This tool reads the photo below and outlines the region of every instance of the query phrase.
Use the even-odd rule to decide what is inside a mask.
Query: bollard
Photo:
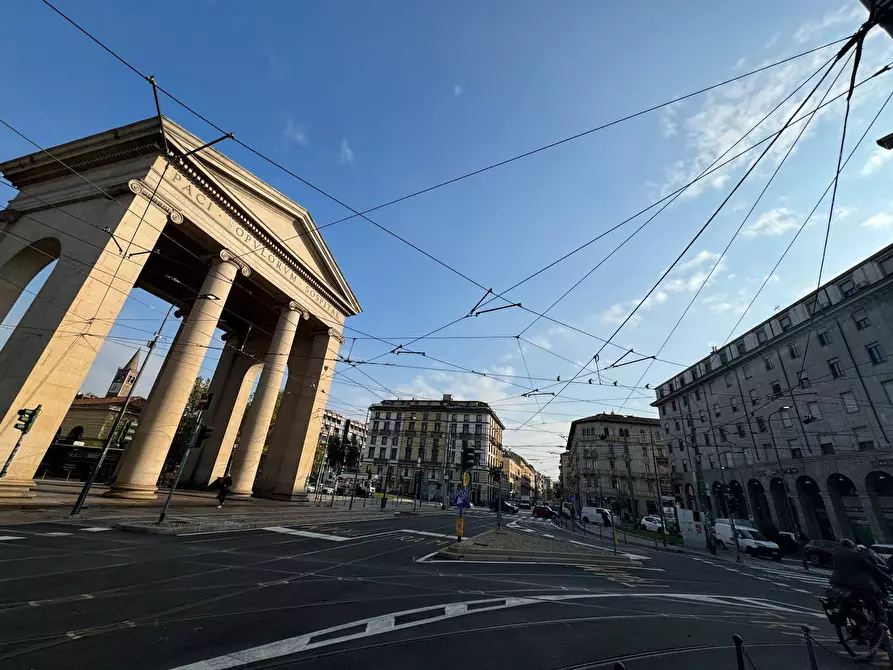
[[[733,641],[735,646],[737,665],[737,670],[745,670],[744,662],[743,649],[743,639],[739,635],[735,634],[733,637]]]
[[[891,640],[891,636],[890,631],[886,624],[882,624],[882,633],[884,640],[884,648],[888,656],[888,662],[890,663],[890,667],[893,668],[893,640]]]
[[[818,666],[814,650],[810,633],[810,627],[805,625],[802,627],[805,637],[807,651],[808,665],[809,670],[818,670]]]

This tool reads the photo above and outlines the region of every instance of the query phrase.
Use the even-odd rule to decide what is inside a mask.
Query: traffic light
[[[462,468],[465,470],[472,470],[475,466],[476,461],[474,448],[470,446],[462,446]]]
[[[490,471],[491,477],[493,481],[499,483],[502,477],[502,468],[498,466],[493,466]]]
[[[201,447],[204,441],[211,437],[213,433],[213,427],[201,424],[198,429],[193,447]]]
[[[15,429],[21,431],[23,435],[28,433],[32,427],[36,419],[41,412],[41,405],[39,405],[33,409],[25,409],[25,408],[17,410],[18,419],[14,426]]]
[[[125,428],[121,436],[120,441],[123,444],[129,444],[133,440],[138,424],[137,420],[132,420],[126,424]]]

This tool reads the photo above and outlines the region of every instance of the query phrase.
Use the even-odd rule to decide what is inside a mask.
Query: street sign
[[[458,539],[464,536],[464,517],[456,517],[456,535]]]
[[[452,499],[452,503],[458,508],[468,508],[469,506],[468,492],[464,489],[460,489],[453,494]]]
[[[468,486],[470,482],[470,474],[467,472],[463,472],[462,477],[462,482],[464,486]]]
[[[572,502],[576,499],[575,498],[574,494],[571,494],[568,499],[570,501],[568,502]]]

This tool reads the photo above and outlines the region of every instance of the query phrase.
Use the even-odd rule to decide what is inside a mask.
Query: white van
[[[580,513],[580,517],[584,523],[590,523],[598,525],[604,525],[604,517],[602,513],[603,511],[605,513],[612,526],[614,525],[614,516],[610,509],[595,507],[583,507]]]
[[[743,526],[736,522],[735,524],[740,550],[754,557],[768,556],[777,561],[781,560],[782,556],[779,546],[775,543],[768,540],[757,530],[748,526]],[[730,523],[726,518],[715,521],[714,530],[718,548],[735,549],[735,541]]]

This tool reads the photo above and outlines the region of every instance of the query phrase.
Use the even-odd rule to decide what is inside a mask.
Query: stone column
[[[233,480],[233,496],[251,496],[257,471],[288,360],[298,323],[301,317],[298,305],[292,301],[282,309],[269,349],[265,357],[263,368],[251,405],[246,416],[239,447],[234,457],[231,471]]]
[[[327,402],[339,346],[344,341],[339,333],[332,328],[314,332],[309,324],[298,332],[289,362],[289,377],[267,458],[267,462],[255,488],[255,495],[291,500],[305,500],[306,481],[312,470],[324,408]]]
[[[859,494],[859,499],[869,523],[875,542],[890,542],[890,537],[889,529],[883,515],[879,502],[875,496],[863,494]]]
[[[200,291],[181,330],[168,355],[169,360],[156,381],[151,398],[142,413],[133,442],[126,451],[118,475],[107,496],[140,499],[155,499],[156,484],[196,378],[240,265],[224,249],[213,262]],[[246,266],[241,266],[242,274],[247,276],[250,272]]]
[[[840,497],[835,495],[822,493],[822,497],[825,503],[825,507],[828,512],[829,521],[836,538],[839,539],[848,538],[852,539],[852,533]]]

